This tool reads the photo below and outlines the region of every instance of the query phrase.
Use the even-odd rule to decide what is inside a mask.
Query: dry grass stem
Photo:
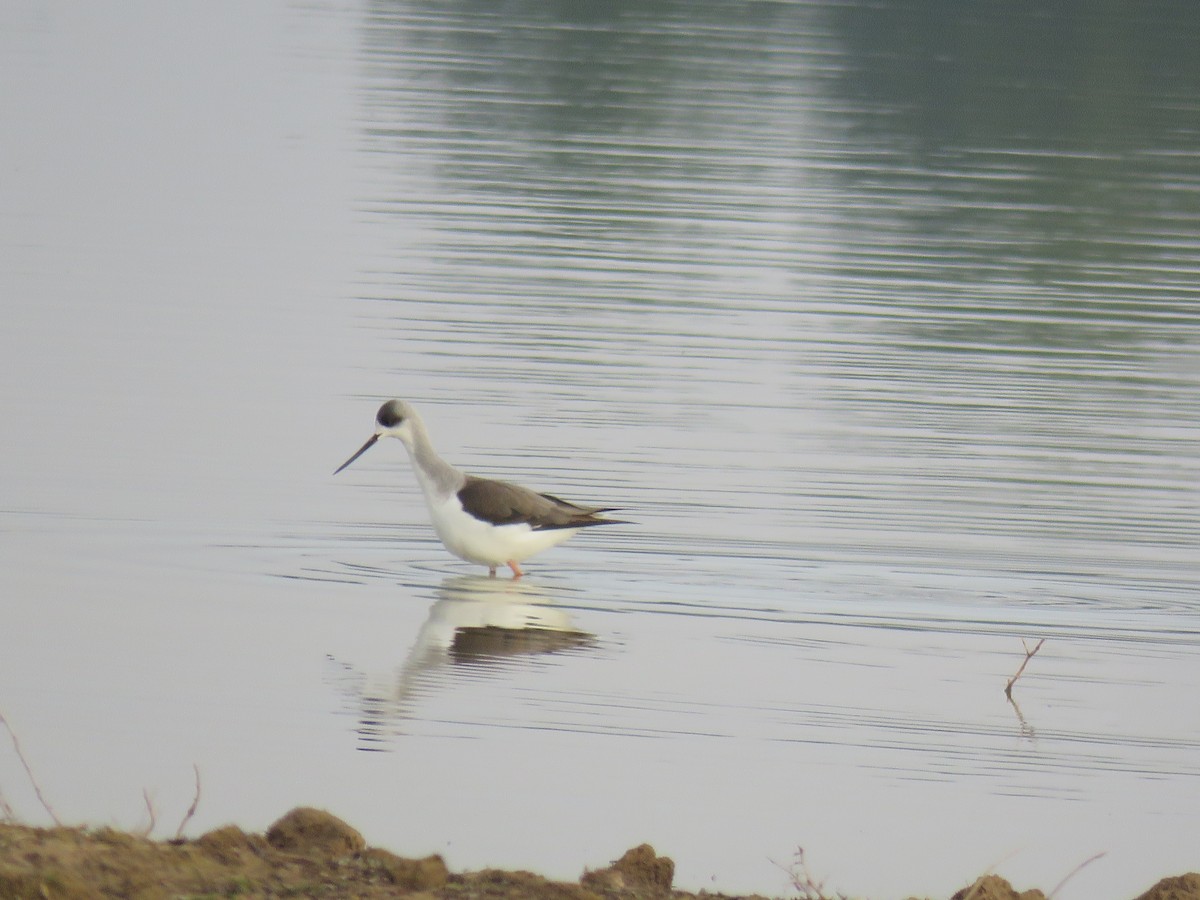
[[[771,860],[771,862],[787,874],[792,886],[803,900],[848,900],[845,894],[839,893],[831,895],[824,893],[824,879],[819,881],[814,878],[806,863],[803,847],[798,847],[791,865],[785,866]]]
[[[8,823],[15,823],[17,819],[13,809],[4,796],[0,791],[0,812],[3,816],[3,820]]]
[[[1053,888],[1048,895],[1048,900],[1052,900],[1067,882],[1087,866],[1106,855],[1106,851],[1102,851],[1083,861],[1073,869]]]
[[[1022,638],[1022,643],[1025,650],[1025,657],[1017,671],[1008,681],[1005,688],[1005,694],[1011,701],[1012,693],[1012,689],[1015,683],[1023,673],[1029,661],[1041,648],[1045,641],[1042,637],[1031,650]]]
[[[195,790],[193,802],[185,814],[176,832],[174,839],[176,841],[181,840],[184,829],[195,813],[197,809],[201,794],[201,782],[199,769],[197,764],[193,764],[195,776]]]
[[[147,789],[143,788],[142,792],[149,818],[148,825],[142,830],[141,835],[148,838],[156,826],[156,813],[151,799]]]
[[[56,825],[62,827],[62,822],[46,800],[34,775],[32,770],[22,752],[17,735],[1,712],[0,721],[9,733],[15,752],[27,775],[37,798]],[[5,803],[6,812],[10,812],[10,807]]]

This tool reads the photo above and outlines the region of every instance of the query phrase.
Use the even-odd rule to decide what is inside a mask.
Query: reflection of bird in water
[[[595,636],[575,630],[569,613],[555,605],[543,590],[527,582],[503,581],[469,575],[447,579],[437,591],[439,599],[433,606],[418,635],[405,667],[418,658],[439,665],[445,662],[485,664],[500,657],[541,654],[590,646]]]
[[[568,612],[556,606],[544,591],[526,582],[467,575],[447,579],[437,590],[438,598],[393,680],[384,686],[345,663],[329,660],[342,670],[333,677],[357,709],[360,749],[384,749],[382,742],[398,731],[398,722],[411,717],[418,698],[469,672],[478,675],[496,672],[551,655],[591,650],[597,646],[596,636],[576,629]]]
[[[381,437],[398,438],[407,449],[438,536],[449,551],[463,559],[487,566],[493,576],[498,565],[509,565],[515,578],[523,575],[519,562],[569,539],[581,528],[607,524],[627,524],[618,520],[599,518],[599,514],[613,510],[602,507],[582,507],[548,494],[542,494],[514,484],[465,474],[444,461],[434,449],[422,420],[410,404],[400,400],[387,401],[377,412],[375,432],[365,444],[335,471],[335,475],[350,465]]]

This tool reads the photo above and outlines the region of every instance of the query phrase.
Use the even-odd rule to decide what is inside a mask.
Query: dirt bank
[[[0,900],[168,900],[213,900],[224,897],[257,898],[460,898],[530,898],[534,900],[637,900],[655,898],[722,898],[730,895],[673,891],[674,863],[645,844],[634,848],[614,862],[584,873],[578,883],[553,882],[529,872],[492,870],[451,874],[439,856],[408,860],[383,849],[367,847],[361,835],[334,815],[301,807],[285,815],[263,835],[246,833],[234,825],[216,829],[194,840],[161,842],[107,828],[36,828],[15,824],[0,824]],[[1038,889],[1018,894],[1004,879],[989,875],[955,895],[954,900],[1043,900]],[[1200,900],[1200,873],[1162,880],[1137,900]],[[819,885],[797,883],[797,895],[807,900],[821,900]]]

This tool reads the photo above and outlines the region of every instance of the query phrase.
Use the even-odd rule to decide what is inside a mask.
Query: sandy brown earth
[[[98,900],[105,897],[126,900],[212,900],[219,898],[424,898],[533,898],[537,900],[633,900],[705,898],[716,900],[730,895],[673,891],[674,863],[645,844],[631,849],[615,862],[584,873],[578,883],[555,882],[527,872],[495,870],[450,874],[440,856],[409,860],[382,849],[368,847],[360,834],[338,818],[315,809],[297,808],[280,819],[264,835],[248,834],[235,826],[222,827],[193,840],[164,842],[106,828],[37,828],[16,824],[0,824],[0,900]],[[1002,878],[989,874],[953,896],[952,900],[1045,900],[1040,889],[1018,893]],[[1200,900],[1200,874],[1192,873],[1161,881],[1136,900]],[[798,877],[795,895],[807,900],[834,900],[841,895],[825,894],[819,886]]]

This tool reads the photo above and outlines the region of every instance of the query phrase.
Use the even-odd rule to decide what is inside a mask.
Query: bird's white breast
[[[448,550],[465,560],[493,567],[512,561],[518,562],[565,541],[580,529],[572,528],[535,530],[525,523],[496,525],[476,518],[465,511],[456,496],[452,494],[444,498],[426,497],[434,528]]]

